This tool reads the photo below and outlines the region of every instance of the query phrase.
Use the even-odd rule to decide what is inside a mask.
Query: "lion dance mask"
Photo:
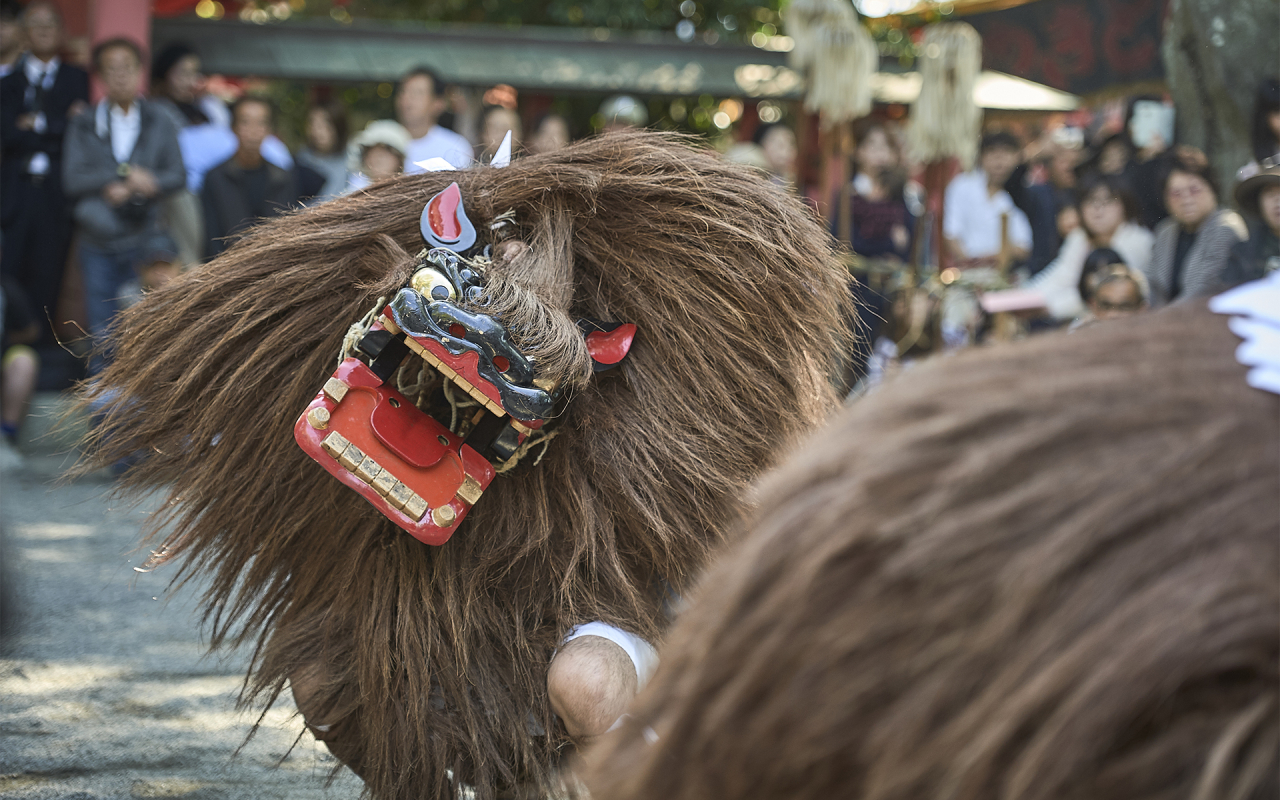
[[[771,188],[755,174],[666,135],[629,132],[601,137],[503,167],[411,175],[262,224],[217,259],[123,313],[113,332],[114,361],[86,395],[101,419],[90,441],[93,464],[136,459],[122,485],[133,489],[162,488],[171,500],[152,522],[159,544],[148,566],[180,559],[179,581],[206,574],[211,580],[203,603],[214,646],[255,646],[244,702],[274,701],[291,675],[315,675],[311,705],[351,743],[341,754],[379,798],[447,797],[470,785],[482,799],[521,788],[546,789],[569,739],[547,703],[547,667],[557,645],[574,625],[597,619],[657,641],[670,593],[684,591],[738,517],[742,489],[835,405],[828,375],[842,348],[847,281],[822,225],[799,201]]]

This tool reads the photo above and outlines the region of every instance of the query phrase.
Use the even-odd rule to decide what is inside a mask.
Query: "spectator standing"
[[[308,202],[321,202],[341,194],[346,190],[348,179],[348,160],[347,153],[348,121],[345,109],[338,102],[313,105],[308,111],[306,119],[306,146],[296,154],[296,163],[313,170],[323,176],[324,182],[319,191]]]
[[[1280,163],[1280,80],[1269,78],[1260,82],[1256,95],[1251,130],[1251,142],[1255,164],[1262,165],[1268,161],[1272,162],[1270,167]]]
[[[905,262],[909,259],[911,241],[921,204],[918,193],[908,188],[898,140],[883,123],[873,122],[859,129],[856,134],[853,156],[853,178],[843,188],[836,204],[837,211],[833,231],[854,253],[865,258],[880,258]]]
[[[1227,287],[1262,278],[1280,268],[1280,165],[1273,165],[1239,183],[1235,191],[1236,203],[1249,218],[1249,238],[1232,246],[1223,282]]]
[[[22,11],[22,6],[14,0],[0,0],[0,78],[9,75],[22,52],[23,46],[23,35],[21,19]]]
[[[1141,272],[1147,269],[1152,257],[1153,239],[1151,232],[1137,224],[1138,205],[1122,179],[1116,176],[1096,175],[1086,179],[1078,198],[1077,207],[1080,226],[1068,235],[1054,261],[1027,283],[1027,287],[1036,289],[1044,296],[1049,314],[1059,320],[1068,320],[1083,314],[1086,305],[1078,290],[1083,268],[1090,253],[1100,248],[1108,248],[1118,254],[1118,258],[1131,269]]]
[[[197,130],[211,122],[197,100],[203,78],[199,56],[191,47],[183,43],[175,43],[166,47],[153,60],[151,74],[152,99],[154,106],[168,117],[177,131],[185,165],[198,160],[201,140]],[[189,168],[187,184],[164,200],[165,227],[177,248],[182,263],[193,265],[203,260],[204,230],[203,214],[198,197],[191,188]]]
[[[602,132],[606,133],[631,129],[644,128],[648,123],[648,113],[645,107],[634,97],[627,95],[617,95],[604,100],[597,114],[602,121]]]
[[[1146,228],[1153,229],[1170,214],[1163,194],[1163,178],[1169,162],[1174,156],[1173,139],[1173,109],[1170,103],[1158,96],[1147,95],[1134,98],[1128,106],[1124,123],[1124,133],[1132,152],[1131,162],[1126,167],[1125,176],[1139,204],[1139,220]]]
[[[129,39],[118,38],[104,41],[93,50],[92,65],[106,88],[106,97],[89,111],[73,119],[67,131],[62,178],[67,195],[75,200],[75,218],[81,235],[79,247],[90,331],[100,343],[116,311],[123,284],[134,278],[145,248],[160,235],[160,201],[184,185],[186,177],[176,130],[167,115],[137,95],[142,68],[141,48]],[[99,350],[90,361],[90,375],[104,367],[106,355]]]
[[[1019,143],[1011,133],[996,131],[984,135],[981,142],[978,168],[958,176],[948,185],[945,195],[944,235],[954,257],[959,260],[994,260],[1006,245],[1013,262],[1026,259],[1032,245],[1032,235],[1029,222],[1025,214],[1015,206],[1004,186],[1019,164]],[[1002,242],[1002,218],[1007,218],[1008,242]]]
[[[405,154],[409,146],[410,136],[403,126],[392,120],[377,120],[370,123],[352,142],[348,150],[350,178],[349,190],[354,191],[403,173],[405,168]]]
[[[539,118],[534,126],[532,135],[528,141],[528,149],[530,153],[535,155],[553,152],[569,144],[571,140],[569,125],[563,116],[556,114],[546,114]]]
[[[1153,256],[1146,274],[1150,284],[1152,306],[1157,307],[1183,299],[1205,295],[1220,287],[1230,250],[1235,244],[1249,236],[1244,222],[1235,212],[1220,208],[1216,184],[1207,163],[1182,156],[1174,156],[1163,185],[1164,202],[1171,215],[1156,228]]]
[[[266,98],[246,95],[232,105],[232,129],[237,141],[237,148],[232,157],[207,172],[201,194],[206,232],[205,257],[210,260],[223,252],[231,243],[228,238],[243,231],[261,219],[280,214],[299,201],[294,174],[265,159],[262,150],[263,142],[272,133],[274,122],[274,108]]]
[[[1055,258],[1071,225],[1062,225],[1063,210],[1074,206],[1075,164],[1079,152],[1050,139],[1031,145],[1023,163],[1019,165],[1005,185],[1015,205],[1027,215],[1032,231],[1032,247],[1025,267],[1030,275],[1035,275],[1045,268]]]
[[[513,153],[519,149],[523,138],[520,118],[516,110],[499,105],[487,107],[483,112],[481,129],[482,141],[481,162],[486,164],[492,161],[508,132],[512,135],[511,149]]]
[[[52,4],[35,0],[23,13],[23,28],[31,49],[17,61],[13,72],[0,80],[0,218],[3,235],[0,269],[24,290],[38,321],[54,314],[64,274],[73,227],[61,181],[63,146],[69,120],[86,107],[89,94],[88,75],[81,68],[61,63],[62,31],[60,16]],[[42,342],[51,342],[53,333],[48,324],[40,324]]]
[[[473,162],[474,150],[470,142],[460,135],[436,123],[445,106],[444,86],[433,71],[425,67],[417,67],[404,76],[396,92],[395,103],[398,121],[408,131],[411,138],[406,155],[405,170],[410,173],[423,171],[418,162],[440,157],[457,169],[465,168]]]
[[[6,451],[0,462],[21,463],[16,447],[18,435],[36,386],[39,369],[39,360],[35,351],[29,346],[37,340],[41,326],[30,312],[30,305],[23,295],[21,287],[6,277],[0,275],[0,306],[3,310],[3,319],[0,323],[0,450]]]
[[[798,152],[795,134],[791,129],[781,122],[761,124],[753,134],[753,142],[760,148],[772,182],[780,188],[794,193],[796,189],[796,161]]]

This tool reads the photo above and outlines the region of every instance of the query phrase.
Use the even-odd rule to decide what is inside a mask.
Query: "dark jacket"
[[[1025,266],[1031,275],[1039,273],[1055,259],[1062,245],[1057,225],[1057,214],[1061,210],[1059,193],[1051,185],[1045,184],[1028,185],[1027,180],[1030,164],[1022,163],[1013,173],[1004,187],[1017,207],[1025,213],[1032,230],[1032,247]]]
[[[149,101],[138,99],[140,111],[140,132],[128,163],[146,168],[154,172],[161,194],[134,209],[115,209],[102,196],[102,190],[110,183],[120,179],[120,165],[113,154],[109,131],[105,123],[107,108],[105,100],[71,121],[64,146],[63,185],[68,196],[75,201],[74,217],[84,241],[98,248],[116,251],[141,247],[157,233],[160,202],[162,198],[185,185],[186,177],[176,131],[170,121],[153,107]]]
[[[1154,308],[1182,299],[1212,294],[1221,287],[1229,252],[1234,245],[1248,236],[1244,220],[1232,210],[1219,209],[1203,222],[1187,255],[1182,270],[1181,293],[1175,297],[1170,296],[1180,224],[1172,217],[1166,218],[1156,227],[1152,258],[1146,273],[1151,291],[1150,303]]]
[[[1280,270],[1280,241],[1275,232],[1258,220],[1249,225],[1250,239],[1239,242],[1232,246],[1223,278],[1223,289],[1262,278],[1274,271]]]
[[[264,160],[263,164],[267,172],[265,188],[261,201],[254,206],[248,196],[247,173],[235,162],[234,157],[212,169],[206,174],[201,193],[205,219],[206,259],[216,257],[233,243],[231,238],[261,219],[277,215],[297,205],[299,197],[294,174]]]
[[[7,223],[23,200],[19,185],[31,159],[38,152],[46,153],[50,161],[48,177],[56,183],[60,177],[63,141],[68,125],[68,111],[75,101],[89,102],[89,77],[83,69],[63,63],[59,66],[52,85],[38,101],[33,92],[28,92],[29,82],[25,73],[25,56],[15,64],[14,71],[0,80],[0,217]],[[40,102],[47,123],[43,132],[17,129],[19,117],[34,110],[32,105]]]

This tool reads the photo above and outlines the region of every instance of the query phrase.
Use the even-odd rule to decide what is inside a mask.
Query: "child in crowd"
[[[1091,252],[1084,262],[1078,287],[1079,293],[1088,312],[1075,323],[1077,327],[1092,321],[1111,319],[1130,315],[1145,309],[1147,305],[1148,288],[1145,278],[1141,272],[1131,269],[1114,249],[1099,248]]]
[[[405,155],[408,149],[410,138],[407,130],[397,122],[390,120],[377,120],[370,123],[352,142],[348,150],[348,161],[351,174],[348,184],[348,191],[355,191],[403,173],[405,168]]]

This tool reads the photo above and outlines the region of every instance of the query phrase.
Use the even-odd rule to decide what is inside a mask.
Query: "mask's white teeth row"
[[[394,507],[418,522],[430,510],[426,501],[347,439],[335,431],[330,433],[322,440],[321,445],[324,451],[339,462],[343,468],[352,473],[362,482],[371,486]],[[445,515],[452,518],[455,512],[450,508]]]
[[[446,378],[451,381],[484,407],[499,417],[505,416],[505,412],[501,407],[468,381],[417,342],[412,336],[406,335],[405,341],[411,350],[425,360]],[[383,316],[379,318],[384,328],[394,334],[401,333],[393,321]]]

